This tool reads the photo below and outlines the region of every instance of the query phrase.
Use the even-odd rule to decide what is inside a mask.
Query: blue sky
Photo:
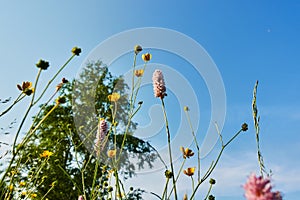
[[[300,194],[299,186],[300,180],[295,174],[299,174],[300,170],[299,154],[300,150],[299,122],[300,118],[300,89],[299,68],[300,2],[296,1],[229,1],[191,1],[187,2],[161,1],[142,2],[129,0],[129,1],[72,1],[67,2],[55,1],[20,1],[16,3],[0,2],[0,63],[1,71],[0,98],[16,97],[18,93],[15,85],[26,80],[33,80],[36,73],[35,63],[41,58],[50,61],[51,66],[43,76],[41,84],[46,83],[47,80],[70,55],[70,49],[74,46],[80,46],[83,51],[82,55],[74,60],[59,78],[64,76],[70,79],[74,78],[79,70],[81,64],[90,52],[100,43],[112,35],[134,28],[151,27],[161,27],[175,30],[189,36],[203,46],[218,67],[225,86],[227,114],[224,129],[224,137],[228,138],[244,121],[249,123],[249,131],[241,136],[229,147],[220,163],[218,170],[214,174],[219,184],[214,189],[217,199],[243,199],[241,186],[251,172],[257,172],[258,168],[255,156],[255,140],[251,112],[252,91],[255,81],[259,79],[258,98],[258,104],[261,117],[261,145],[267,168],[271,168],[274,173],[273,179],[277,190],[283,191],[286,199],[296,199]],[[16,116],[7,116],[0,121],[2,128]],[[160,53],[156,52],[157,58],[153,57],[153,62],[162,62],[158,57]],[[21,106],[16,108],[16,114],[24,112]],[[203,162],[213,158],[214,152],[211,157],[205,158]],[[185,72],[188,79],[190,72]],[[210,116],[205,114],[205,108],[203,116]]]

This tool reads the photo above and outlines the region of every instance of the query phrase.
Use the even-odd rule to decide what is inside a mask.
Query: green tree
[[[111,104],[107,96],[115,91],[122,95],[118,102],[118,106],[115,119],[118,119],[118,123],[117,130],[119,134],[115,138],[111,136],[108,137],[111,142],[116,138],[117,146],[121,147],[124,135],[125,128],[129,123],[129,127],[122,156],[120,167],[120,171],[125,179],[131,177],[135,174],[136,166],[129,161],[129,157],[137,158],[138,162],[137,164],[138,168],[143,168],[146,163],[152,168],[152,163],[157,157],[150,144],[133,136],[133,133],[136,127],[136,123],[132,122],[128,122],[128,111],[130,104],[128,100],[126,91],[128,87],[122,78],[113,76],[105,65],[100,61],[88,63],[76,81],[65,83],[60,90],[60,95],[66,97],[66,103],[59,106],[54,110],[38,128],[35,134],[21,151],[20,155],[21,169],[18,178],[15,179],[15,184],[23,180],[27,180],[27,184],[39,198],[45,196],[49,199],[77,199],[79,195],[83,194],[83,183],[85,187],[85,192],[88,197],[91,193],[95,168],[97,160],[94,154],[94,144],[99,117],[104,117],[108,122],[112,122],[112,118],[113,114],[110,108]],[[105,159],[99,166],[95,184],[100,186],[105,180],[105,175],[108,169],[105,165]],[[41,113],[33,117],[34,120],[37,124],[56,104],[50,105],[42,105]],[[41,154],[46,150],[54,153],[49,157],[41,157]],[[131,195],[132,199],[141,199],[139,195]],[[98,189],[104,195],[106,191],[105,187]],[[139,188],[137,194],[142,192]]]

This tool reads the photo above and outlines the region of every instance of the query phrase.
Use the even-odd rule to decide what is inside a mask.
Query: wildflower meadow
[[[241,187],[245,191],[241,199],[254,200],[281,200],[284,196],[282,192],[275,189],[272,180],[272,172],[265,166],[260,141],[260,119],[257,102],[258,81],[254,82],[253,92],[249,90],[249,100],[252,108],[253,122],[236,122],[236,131],[230,134],[229,139],[225,138],[216,121],[214,131],[218,136],[216,145],[219,149],[217,156],[203,165],[201,142],[198,137],[199,133],[194,129],[195,125],[191,119],[191,113],[195,111],[189,104],[179,108],[186,114],[184,119],[188,124],[190,129],[183,133],[193,142],[188,146],[174,146],[173,139],[172,124],[169,120],[172,107],[166,100],[170,94],[168,88],[170,81],[165,77],[166,73],[159,67],[149,70],[149,64],[156,59],[149,48],[145,50],[141,45],[135,45],[130,52],[132,62],[129,85],[124,81],[124,77],[115,75],[111,73],[106,63],[100,60],[92,60],[88,61],[76,80],[68,80],[64,77],[61,81],[57,80],[58,75],[63,75],[63,69],[69,66],[81,53],[81,48],[77,47],[72,48],[70,57],[48,80],[46,85],[40,85],[40,77],[48,72],[51,66],[49,61],[41,59],[35,65],[37,73],[35,80],[27,80],[25,76],[16,86],[16,95],[12,99],[2,100],[0,119],[10,114],[19,105],[25,112],[23,116],[18,116],[18,122],[12,124],[18,128],[13,140],[8,143],[0,141],[1,147],[7,149],[0,158],[2,165],[0,188],[0,199],[37,199],[46,200],[63,199],[94,200],[99,199],[132,200],[144,199],[144,193],[150,195],[151,199],[164,200],[187,200],[200,199],[209,200],[218,199],[214,192],[214,187],[219,181],[212,176],[227,148],[235,145],[235,140],[245,134],[252,134],[257,146],[257,168],[260,174],[249,173]],[[159,102],[163,121],[164,134],[161,138],[166,143],[166,153],[162,153],[154,144],[135,135],[138,128],[135,118],[143,110],[144,100],[139,95],[143,92],[142,81],[145,75],[151,71],[153,93],[151,97]],[[158,181],[153,184],[159,185],[160,192],[153,191],[145,184],[138,186],[127,185],[127,180],[141,172],[146,168],[153,169],[157,168],[154,163],[159,163],[163,167],[159,170],[164,181]],[[190,183],[190,190],[183,192],[180,188],[181,177],[187,178]],[[247,130],[249,125],[254,126],[255,133],[251,133]],[[196,165],[190,165],[191,159]],[[181,155],[175,155],[176,150]]]

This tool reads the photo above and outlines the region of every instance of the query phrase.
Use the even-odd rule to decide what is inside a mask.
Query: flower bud
[[[141,46],[140,45],[136,45],[134,48],[134,50],[136,55],[143,50]]]
[[[43,70],[46,70],[49,66],[49,62],[47,61],[43,61],[45,60],[40,59],[38,63],[36,65],[37,67]]]
[[[74,55],[79,56],[81,52],[81,49],[77,47],[73,47],[71,51]]]
[[[242,131],[247,131],[248,129],[248,125],[249,124],[245,123],[243,124],[242,125]]]

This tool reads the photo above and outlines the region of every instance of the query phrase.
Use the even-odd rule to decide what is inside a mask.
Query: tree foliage
[[[110,109],[111,103],[106,97],[113,92],[117,92],[122,95],[118,102],[118,108],[116,114],[116,119],[118,119],[118,128],[117,143],[120,147],[123,140],[126,125],[130,124],[129,126],[128,133],[133,133],[136,127],[136,123],[127,121],[128,119],[127,113],[129,108],[129,104],[126,92],[127,86],[121,77],[115,77],[109,72],[108,68],[100,61],[88,63],[79,76],[77,80],[64,84],[60,91],[60,95],[65,96],[67,100],[65,104],[61,105],[54,110],[39,127],[34,135],[22,150],[20,160],[22,169],[19,173],[19,178],[15,179],[15,184],[24,180],[33,187],[39,198],[46,195],[48,199],[77,199],[79,195],[83,193],[83,188],[85,188],[85,192],[89,197],[93,183],[93,178],[96,164],[98,161],[94,153],[94,144],[98,121],[100,117],[106,118],[107,122],[112,122],[112,110]],[[126,140],[120,167],[121,174],[126,178],[132,177],[135,173],[136,168],[135,164],[130,162],[130,157],[137,158],[138,162],[137,165],[140,170],[146,164],[152,167],[151,163],[155,160],[157,156],[152,150],[153,148],[146,142],[135,137],[131,134],[128,134]],[[105,179],[104,175],[109,170],[102,161],[98,167],[96,177],[96,185],[101,185]],[[45,117],[55,104],[50,105],[42,105],[41,113],[33,117],[34,121],[37,123]],[[54,153],[49,157],[42,157],[41,154],[46,150]],[[131,199],[141,199],[140,194],[142,190],[137,190],[139,195],[130,195],[139,197]],[[99,187],[99,191],[105,195],[106,189]],[[115,137],[109,136],[109,140],[113,141]],[[43,177],[35,180],[35,176]]]

